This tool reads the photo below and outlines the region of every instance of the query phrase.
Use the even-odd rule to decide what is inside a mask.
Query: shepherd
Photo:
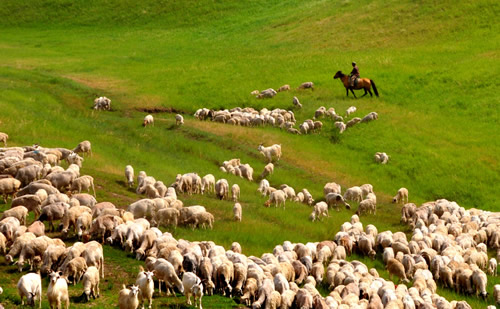
[[[350,90],[354,97],[357,98],[353,90],[357,90],[362,89],[365,91],[364,96],[368,93],[372,96],[371,87],[373,87],[374,93],[378,98],[379,94],[373,80],[366,78],[359,78],[359,70],[355,62],[352,62],[353,68],[350,76],[346,75],[339,71],[334,75],[334,79],[340,78],[341,81],[346,89],[346,95],[348,96]]]

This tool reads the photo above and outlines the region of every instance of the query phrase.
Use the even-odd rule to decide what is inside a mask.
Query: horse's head
[[[338,72],[334,75],[333,79],[334,77],[334,79],[341,78],[345,75],[340,71],[336,71]]]

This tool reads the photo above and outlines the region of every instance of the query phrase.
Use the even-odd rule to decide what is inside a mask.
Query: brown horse
[[[353,87],[350,86],[350,83],[349,76],[344,74],[340,71],[339,71],[335,74],[334,79],[340,78],[346,90],[347,97],[350,90],[355,98],[357,98],[353,90],[357,90],[362,89],[365,91],[364,96],[368,93],[372,96],[371,88],[373,85],[373,90],[376,96],[378,97],[379,95],[377,89],[373,80],[366,78],[359,78],[357,84]]]

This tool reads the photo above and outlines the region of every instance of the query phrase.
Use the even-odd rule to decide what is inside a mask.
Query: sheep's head
[[[136,250],[136,258],[137,260],[141,260],[143,258],[141,257],[145,255],[145,254],[144,250],[141,248],[140,248]]]
[[[130,291],[131,295],[137,297],[137,296],[139,292],[139,287],[135,285],[134,285],[130,287]]]
[[[265,202],[264,205],[266,207],[270,207],[271,201],[272,200],[269,200]]]
[[[54,272],[52,271],[49,273],[50,283],[55,284],[58,279],[63,275],[63,273],[59,271],[60,272]]]
[[[27,304],[32,307],[34,307],[35,304],[36,292],[28,292],[27,299]]]

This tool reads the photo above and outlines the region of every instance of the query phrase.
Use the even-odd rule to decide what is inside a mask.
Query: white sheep
[[[362,201],[362,189],[358,186],[353,186],[355,187],[348,188],[344,194],[344,199],[353,201],[360,202]]]
[[[389,156],[384,152],[376,152],[376,155],[375,153],[374,158],[376,163],[385,164],[388,162],[389,158]]]
[[[94,266],[90,266],[84,274],[83,276],[82,283],[84,290],[83,295],[85,295],[86,301],[89,301],[91,295],[95,300],[96,297],[100,297],[100,292],[99,287],[100,281],[99,274],[99,270]]]
[[[496,276],[497,274],[497,260],[495,258],[491,258],[489,261],[488,268],[488,273],[493,276]]]
[[[195,274],[191,272],[185,272],[183,275],[182,282],[184,290],[184,294],[186,298],[186,301],[187,305],[192,305],[191,299],[191,295],[193,292],[193,287],[197,285],[201,287],[201,279]],[[200,301],[200,308],[201,306],[201,299]]]
[[[4,147],[7,147],[7,141],[9,137],[6,133],[0,132],[0,142],[3,142],[4,143]]]
[[[272,158],[275,157],[276,157],[278,161],[280,159],[282,154],[281,149],[281,145],[279,144],[275,144],[271,146],[267,147],[264,147],[263,144],[260,144],[258,148],[258,151],[261,152],[264,157],[266,157],[269,163],[272,162]]]
[[[208,174],[204,176],[201,181],[201,192],[203,195],[205,191],[208,192],[215,192],[215,178],[212,174]]]
[[[328,210],[328,204],[325,202],[319,202],[314,205],[314,209],[312,213],[312,221],[319,220],[321,220],[321,216],[328,217],[329,217]]]
[[[86,154],[90,156],[92,156],[91,144],[90,141],[87,140],[80,143],[72,150],[73,152],[78,154],[81,153]]]
[[[134,183],[134,170],[132,166],[131,165],[127,165],[125,168],[125,176],[127,181],[127,185],[130,187],[133,187]]]
[[[22,276],[19,280],[17,284],[17,289],[19,294],[21,298],[21,305],[24,306],[24,297],[28,298],[27,299],[27,304],[33,307],[35,304],[35,299],[39,299],[39,308],[41,308],[42,296],[42,284],[40,274],[36,273],[29,273]]]
[[[395,203],[404,203],[402,204],[408,203],[408,191],[407,189],[403,187],[404,188],[400,188],[397,193],[395,197],[394,195],[392,202]],[[406,203],[405,201],[406,199]]]
[[[349,107],[346,111],[345,117],[347,117],[353,113],[356,112],[357,108],[354,106],[350,106],[352,107]]]
[[[108,112],[111,108],[111,100],[106,97],[100,97],[94,100],[94,105],[93,109],[96,110],[108,110]]]
[[[82,190],[86,191],[90,193],[90,188],[92,188],[94,197],[96,197],[96,194],[94,185],[94,181],[93,177],[88,175],[84,175],[73,180],[72,184],[71,185],[71,191],[81,193]]]
[[[269,175],[273,173],[274,169],[274,164],[272,163],[268,163],[264,168],[264,169],[261,175],[261,178],[265,178]]]
[[[280,190],[276,190],[270,194],[270,196],[269,200],[266,201],[264,205],[267,207],[268,207],[272,204],[270,203],[275,203],[276,208],[277,207],[281,204],[283,204],[283,208],[285,209],[286,195],[284,191]]]
[[[255,90],[250,93],[250,94],[254,96],[257,96],[260,92],[259,90]],[[199,110],[200,112],[201,114],[201,110]],[[197,112],[199,115],[198,111]],[[197,118],[199,118],[198,116]],[[200,120],[202,120],[201,118]],[[196,114],[195,115],[196,117]]]
[[[336,121],[334,124],[335,127],[339,129],[339,133],[341,134],[346,130],[346,126],[344,122],[340,121]]]
[[[184,123],[184,119],[182,115],[178,114],[177,113],[175,117],[176,120],[176,124],[177,126],[185,124]]]
[[[152,115],[147,115],[146,117],[145,115],[143,122],[143,126],[146,127],[147,125],[151,125],[154,126],[154,119]]]
[[[50,282],[47,291],[47,296],[49,301],[50,307],[61,308],[62,302],[65,302],[66,309],[70,308],[69,307],[68,284],[67,286],[66,278],[62,277],[62,272],[52,272],[49,274]]]
[[[286,84],[280,87],[279,88],[277,92],[288,91],[291,89],[290,86],[291,85]]]
[[[360,122],[363,123],[372,121],[378,119],[378,114],[376,112],[372,112],[368,114],[365,117],[364,116]]]
[[[232,198],[234,202],[237,202],[239,200],[240,196],[240,188],[237,184],[233,184],[231,188]]]
[[[239,203],[235,203],[235,205],[233,207],[233,216],[235,221],[241,221],[242,219],[242,208],[240,204]]]
[[[299,100],[296,96],[294,96],[292,101],[293,105],[299,108],[299,109],[302,108],[302,105]]]
[[[298,88],[299,90],[304,89],[310,89],[314,90],[314,83],[312,82],[305,82],[301,84]]]

